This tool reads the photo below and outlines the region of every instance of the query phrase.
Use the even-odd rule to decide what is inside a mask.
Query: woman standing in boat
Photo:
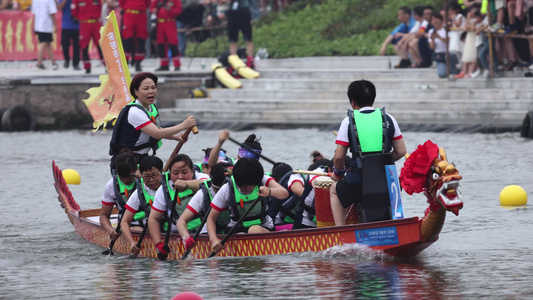
[[[157,87],[158,77],[152,73],[144,72],[136,75],[132,80],[130,86],[130,93],[136,100],[123,108],[116,121],[111,140],[109,154],[113,156],[111,160],[111,168],[114,168],[114,158],[121,150],[125,148],[130,150],[136,154],[138,161],[148,155],[151,148],[154,155],[161,145],[161,138],[169,139],[181,141],[183,136],[177,134],[181,131],[194,127],[196,124],[194,117],[188,117],[180,124],[171,127],[163,128],[160,127],[159,114],[155,103],[157,96]]]
[[[102,198],[102,204],[100,216],[100,223],[102,226],[109,234],[110,239],[115,240],[121,235],[114,229],[110,221],[113,208],[116,205],[119,212],[119,221],[124,211],[125,205],[129,198],[137,188],[135,177],[137,173],[137,162],[134,155],[129,152],[120,153],[116,158],[116,169],[112,169],[112,177],[106,184]]]
[[[139,166],[139,169],[141,173],[141,179],[137,179],[137,190],[135,190],[125,205],[125,211],[121,223],[121,228],[125,238],[130,244],[130,248],[131,254],[135,257],[139,254],[140,249],[134,239],[130,229],[133,221],[135,226],[148,226],[147,219],[150,213],[152,203],[157,190],[161,185],[161,176],[163,167],[163,163],[161,159],[155,156],[148,156],[143,158]]]
[[[169,250],[164,248],[164,244],[161,239],[161,227],[160,223],[165,215],[173,218],[170,224],[174,225],[176,221],[181,215],[196,192],[200,189],[200,185],[210,177],[208,175],[194,171],[192,161],[189,156],[182,154],[178,154],[170,161],[170,171],[163,174],[162,183],[155,195],[152,205],[152,209],[148,219],[148,224],[151,237],[155,245],[159,255],[165,257],[169,254]],[[175,212],[170,211],[173,205],[173,201],[177,201],[175,205]]]
[[[257,159],[249,158],[240,158],[235,165],[233,169],[233,174],[230,181],[223,186],[215,196],[211,205],[212,208],[207,220],[207,228],[213,251],[217,253],[222,250],[222,246],[216,234],[216,222],[222,211],[229,210],[231,220],[227,229],[228,231],[235,226],[243,213],[251,206],[253,202],[259,198],[261,203],[255,206],[239,227],[236,232],[255,233],[265,233],[275,230],[273,222],[271,218],[267,213],[269,202],[269,197],[273,196],[280,199],[284,199],[288,197],[288,192],[271,177],[264,174],[264,169]]]

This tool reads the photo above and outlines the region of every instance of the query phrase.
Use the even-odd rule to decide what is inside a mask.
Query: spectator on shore
[[[467,15],[466,24],[466,34],[464,50],[462,57],[463,67],[463,71],[455,76],[456,79],[463,78],[470,78],[472,74],[476,71],[477,65],[476,61],[477,57],[476,36],[476,25],[477,21],[474,15],[476,11],[477,11],[481,8],[476,5],[472,5],[469,10]]]
[[[466,19],[461,13],[461,6],[455,1],[453,1],[448,4],[448,14],[452,25],[452,29],[464,28],[465,26]],[[464,44],[461,40],[461,35],[463,31],[455,30],[449,31],[449,52],[456,55],[458,60],[461,59],[464,48]]]
[[[246,45],[247,55],[246,65],[251,68],[255,68],[254,55],[254,46],[252,34],[250,2],[255,0],[248,1],[246,0],[233,0],[229,9],[226,13],[228,21],[228,38],[230,45],[229,47],[230,55],[237,55],[237,44],[239,31],[241,31]]]
[[[101,24],[99,20],[102,8],[100,1],[91,1],[87,2],[82,0],[73,0],[71,7],[72,16],[80,22],[79,37],[79,41],[82,52],[82,57],[85,73],[90,75],[92,66],[89,51],[89,46],[92,39],[94,45],[96,45],[97,49],[102,65],[105,65],[105,63],[100,45],[99,46]]]
[[[422,65],[428,67],[432,65],[432,58],[433,50],[429,46],[429,41],[428,41],[430,37],[429,32],[433,27],[431,24],[431,16],[435,10],[433,6],[426,6],[424,9],[424,20],[428,22],[426,27],[424,31],[417,34],[418,39],[418,50],[423,62]],[[423,30],[423,24],[421,28]]]
[[[434,12],[431,18],[431,22],[434,27],[430,32],[429,47],[434,50],[434,60],[436,61],[437,71],[439,78],[446,78],[447,73],[446,70],[446,31],[444,27],[444,20],[441,14],[437,12]],[[449,53],[450,65],[450,74],[456,74],[457,57],[453,53]]]
[[[418,40],[417,35],[420,31],[424,22],[426,23],[425,27],[427,26],[427,21],[425,21],[423,17],[424,7],[422,6],[416,6],[413,8],[414,18],[416,21],[415,25],[411,29],[409,33],[403,38],[402,38],[398,44],[399,47],[405,47],[413,59],[415,63],[412,67],[427,67],[423,63],[422,59],[419,53],[418,46]]]
[[[416,21],[411,15],[411,9],[405,6],[398,9],[397,20],[401,22],[390,34],[383,43],[380,51],[380,55],[385,55],[386,51],[387,45],[392,44],[394,45],[394,49],[401,60],[394,68],[405,68],[410,67],[411,63],[408,56],[407,48],[399,47],[398,44],[402,38],[408,34],[411,28],[415,25]]]
[[[2,0],[0,4],[0,10],[8,10],[13,8],[13,1],[11,0]]]
[[[31,10],[32,2],[32,0],[13,0],[12,6],[14,10],[21,10],[23,11],[27,10]]]
[[[169,71],[169,66],[168,49],[171,53],[171,58],[175,71],[179,71],[181,65],[178,47],[178,38],[175,18],[182,13],[182,5],[181,0],[166,0],[168,1],[159,2],[153,1],[151,7],[152,19],[157,18],[157,36],[158,52],[160,59],[160,67],[155,71]]]
[[[46,69],[43,63],[45,52],[47,52],[48,58],[52,61],[52,70],[57,70],[58,67],[54,58],[52,46],[53,38],[53,33],[55,33],[57,29],[55,22],[55,15],[57,12],[57,8],[55,0],[34,0],[31,10],[33,17],[34,31],[38,38],[39,42],[37,52],[38,52],[37,67],[39,69]]]
[[[484,72],[483,74],[479,74],[486,78],[490,77],[489,48],[492,45],[493,59],[493,66],[494,74],[496,74],[498,69],[498,62],[496,54],[495,44],[495,40],[493,37],[491,43],[489,43],[488,35],[482,33],[489,29],[488,17],[485,16],[480,24],[476,29],[476,33],[481,37],[482,41],[478,54],[478,59],[482,68],[483,68]],[[482,17],[481,12],[477,10],[476,15],[476,19]]]
[[[64,63],[63,65],[65,69],[68,69],[70,64],[70,46],[72,45],[73,52],[72,53],[72,65],[74,70],[80,70],[79,66],[80,58],[79,30],[79,21],[75,20],[72,16],[71,12],[71,8],[72,0],[58,0],[58,10],[62,10],[62,18],[61,41],[62,50],[63,50]]]
[[[121,32],[126,60],[135,66],[135,72],[142,72],[141,63],[145,57],[146,40],[149,36],[148,29],[148,19],[147,12],[150,6],[151,2],[150,0],[119,0],[119,4],[123,11],[122,24],[122,32]]]

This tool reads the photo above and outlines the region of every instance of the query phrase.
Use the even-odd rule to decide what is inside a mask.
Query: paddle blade
[[[100,254],[105,255],[114,255],[113,251],[109,248],[105,250]]]

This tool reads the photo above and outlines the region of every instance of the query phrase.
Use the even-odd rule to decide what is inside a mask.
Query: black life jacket
[[[312,190],[312,186],[307,178],[303,175],[302,176],[304,187],[304,191],[300,197],[299,197],[288,189],[288,182],[293,172],[291,171],[283,176],[278,183],[289,191],[289,197],[283,199],[279,199],[272,197],[272,205],[269,214],[273,219],[277,216],[285,223],[302,223],[303,211],[307,211],[309,219],[313,220],[315,215],[314,198],[312,205],[308,207],[305,203],[305,200]]]
[[[139,103],[132,102],[125,106],[124,107],[117,118],[110,143],[109,155],[113,156],[118,153],[121,149],[126,148],[135,151],[147,148],[151,148],[155,156],[156,151],[161,145],[160,141],[150,136],[149,142],[136,146],[135,145],[141,135],[141,131],[136,129],[127,122],[129,111],[133,106],[139,107],[157,127],[160,127],[159,114],[157,108],[153,103],[151,106],[151,112],[149,112]]]

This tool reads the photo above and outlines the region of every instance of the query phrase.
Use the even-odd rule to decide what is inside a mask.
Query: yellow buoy
[[[61,171],[65,180],[67,184],[71,184],[78,185],[81,183],[81,178],[79,174],[76,170],[70,169],[66,169]]]
[[[502,190],[500,194],[500,202],[501,206],[515,206],[526,205],[527,203],[527,194],[525,190],[521,187],[517,185],[509,185]]]

